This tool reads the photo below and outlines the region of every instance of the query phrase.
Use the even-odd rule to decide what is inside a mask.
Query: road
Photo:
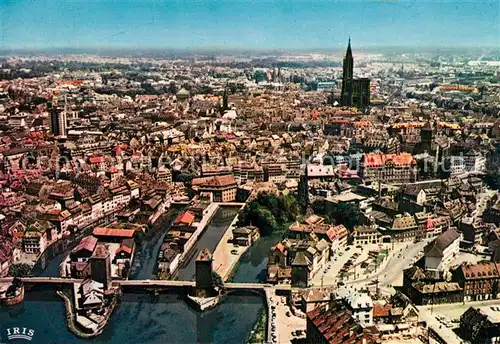
[[[346,284],[355,286],[356,288],[365,286],[378,278],[381,291],[385,294],[393,294],[393,288],[387,285],[399,285],[402,281],[402,271],[412,265],[415,260],[421,257],[421,253],[429,240],[425,240],[417,243],[409,243],[406,250],[403,246],[402,251],[396,250],[389,254],[389,261],[385,263],[382,269],[364,278],[345,282]],[[399,258],[399,254],[403,254],[401,258]]]
[[[453,344],[457,343],[462,343],[462,341],[455,333],[452,329],[447,327],[439,322],[436,317],[435,313],[425,307],[417,307],[419,310],[419,321],[425,321],[428,327],[433,329],[438,335],[448,343]]]
[[[292,313],[285,296],[274,296],[273,299],[273,303],[276,308],[271,314],[275,313],[274,323],[276,327],[276,335],[277,333],[276,343],[280,344],[285,343],[291,343],[294,338],[298,338],[292,334],[298,330],[304,331],[301,333],[305,333],[306,329],[306,319],[296,316]]]

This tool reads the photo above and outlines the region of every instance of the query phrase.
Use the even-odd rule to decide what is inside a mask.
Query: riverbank
[[[257,344],[266,343],[267,339],[266,337],[267,325],[267,318],[265,306],[264,308],[260,310],[258,315],[258,319],[251,333],[251,335],[247,342],[247,344]]]

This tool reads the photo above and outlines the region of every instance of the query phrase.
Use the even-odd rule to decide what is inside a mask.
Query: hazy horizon
[[[344,49],[350,35],[355,49],[426,48],[464,49],[478,47],[488,49],[500,47],[500,8],[497,0],[455,1],[353,1],[319,0],[312,1],[284,0],[269,1],[263,0],[246,1],[238,0],[169,0],[75,0],[57,1],[3,0],[0,15],[2,22],[0,48],[4,51],[12,50],[47,51],[60,49],[95,50],[126,50],[218,51],[335,51]]]

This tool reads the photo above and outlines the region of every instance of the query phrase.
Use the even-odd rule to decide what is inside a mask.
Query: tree
[[[348,203],[340,203],[332,208],[327,214],[330,220],[334,220],[338,224],[343,224],[347,228],[352,230],[356,224],[358,226],[361,216],[361,212],[358,206],[354,204]]]
[[[21,263],[17,264],[14,264],[9,267],[9,271],[8,272],[9,276],[16,277],[22,277],[29,276],[31,272],[31,266],[25,263]]]
[[[213,94],[214,92],[213,88],[207,85],[204,85],[200,87],[198,92],[201,94]]]
[[[286,221],[294,221],[299,212],[299,206],[297,201],[296,198],[290,195],[286,195],[279,198],[281,208],[286,215]]]
[[[328,153],[324,155],[322,161],[323,165],[326,166],[335,165],[334,161],[335,163],[334,156],[330,153]]]
[[[333,92],[330,92],[327,97],[327,104],[332,105],[334,104],[336,99],[335,98],[335,94],[334,96]]]
[[[286,223],[294,220],[298,213],[299,209],[296,199],[292,195],[281,196],[277,196],[273,194],[262,193],[254,200],[247,205],[239,216],[239,226],[253,225],[259,228],[263,236],[264,235],[268,235],[275,231],[279,231],[284,229]]]
[[[224,91],[223,98],[222,107],[224,113],[229,107],[228,104],[228,91],[227,86]]]
[[[256,83],[267,80],[267,76],[265,72],[261,70],[256,70],[253,75],[253,79],[254,79]]]
[[[312,204],[312,208],[315,214],[325,216],[328,220],[337,224],[343,224],[347,228],[352,230],[356,224],[357,226],[361,219],[361,212],[358,206],[354,204],[348,203],[343,203],[337,204],[332,207],[329,207],[324,199],[318,199]]]
[[[498,169],[492,170],[488,169],[486,176],[484,178],[485,183],[492,189],[496,190],[500,189],[500,172]]]
[[[168,87],[167,92],[171,94],[176,94],[178,92],[178,88],[175,83],[176,82],[171,82]]]
[[[261,207],[260,206],[258,210],[251,219],[252,220],[252,224],[256,226],[261,229],[261,232],[265,235],[271,234],[273,232],[280,229],[279,228],[278,224],[273,214],[267,209]]]
[[[307,175],[302,175],[300,178],[298,188],[298,205],[302,214],[305,214],[309,204],[309,192],[308,179]]]
[[[324,215],[326,215],[326,203],[324,199],[322,198],[318,198],[317,201],[316,199],[312,205],[312,208],[315,214]]]
[[[184,183],[193,181],[192,180],[192,179],[197,177],[197,175],[195,172],[187,171],[183,171],[179,173],[176,173],[174,176],[174,180],[177,182],[184,182]]]

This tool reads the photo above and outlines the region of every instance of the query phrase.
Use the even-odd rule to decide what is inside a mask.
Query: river
[[[32,343],[118,343],[122,344],[133,343],[153,344],[157,343],[176,344],[199,343],[245,343],[257,319],[259,311],[263,308],[263,298],[256,295],[229,295],[223,303],[213,309],[203,313],[196,312],[176,295],[161,295],[154,297],[148,294],[124,294],[122,302],[116,310],[107,326],[101,335],[95,339],[86,341],[79,340],[67,331],[64,304],[50,287],[27,292],[23,303],[12,308],[0,308],[0,343],[6,342],[6,330],[11,327],[26,327],[35,330]],[[241,263],[234,277],[235,281],[254,282],[262,280],[263,272],[267,263],[267,251],[280,237],[263,237],[249,249],[242,258]],[[170,222],[165,220],[163,230],[156,230],[146,236],[136,248],[136,259],[133,264],[130,277],[134,279],[150,278],[153,273],[159,247]],[[238,211],[237,207],[222,207],[217,212],[195,248],[208,248],[213,251],[218,242]],[[56,257],[40,275],[57,275],[60,258]],[[183,276],[193,277],[194,273],[194,258],[178,273]]]
[[[257,318],[259,310],[263,307],[262,298],[256,295],[237,296],[231,295],[221,304],[215,308],[204,313],[199,313],[195,311],[176,295],[161,295],[156,297],[146,294],[124,294],[122,302],[116,310],[106,328],[100,336],[92,340],[83,341],[78,339],[67,331],[64,304],[55,293],[54,289],[47,289],[27,293],[25,302],[12,308],[0,308],[0,334],[2,343],[7,342],[6,334],[7,328],[16,327],[24,327],[35,330],[32,343],[81,343],[85,342],[102,343],[117,343],[121,344],[136,343],[150,344],[162,343],[175,344],[198,343],[244,343],[249,336]]]
[[[269,236],[262,237],[256,242],[244,253],[240,259],[235,272],[231,280],[233,282],[245,283],[266,282],[267,270],[268,254],[272,246],[273,246],[282,239],[282,233],[274,233]]]

